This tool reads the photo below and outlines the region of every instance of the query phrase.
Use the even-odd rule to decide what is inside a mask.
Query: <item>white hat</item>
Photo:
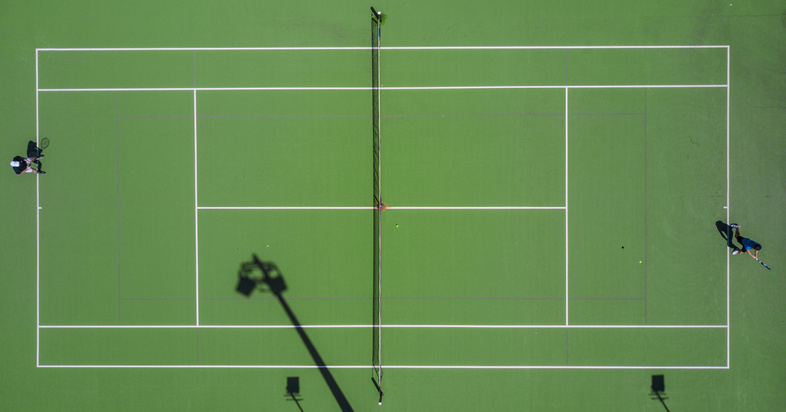
[[[20,162],[18,161],[11,161],[10,164],[12,167],[18,167],[20,166]]]

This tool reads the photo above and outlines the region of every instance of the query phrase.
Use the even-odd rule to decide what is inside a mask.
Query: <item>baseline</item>
[[[729,328],[725,325],[574,325],[454,325],[416,324],[404,324],[392,325],[380,325],[384,328],[466,328],[489,329],[708,329],[718,329]],[[291,325],[207,325],[202,324],[198,325],[41,325],[40,329],[201,329],[291,329],[300,328],[304,329],[315,328],[371,328],[375,325],[301,325],[297,326]]]
[[[720,49],[724,48],[729,49],[729,45],[623,45],[615,46],[383,46],[379,46],[380,50],[560,50],[583,49]],[[363,46],[355,47],[351,46],[343,47],[332,47],[325,47],[196,47],[148,48],[36,48],[36,52],[101,51],[305,51],[328,50],[371,50],[373,47]]]
[[[119,92],[142,91],[372,91],[373,87],[360,86],[354,87],[349,86],[345,87],[177,87],[107,88],[42,88],[36,90],[39,92]],[[454,86],[398,86],[390,87],[382,86],[381,89],[386,91],[407,90],[469,90],[492,89],[601,89],[628,88],[725,88],[729,86],[725,84],[658,84],[654,85],[528,85]]]

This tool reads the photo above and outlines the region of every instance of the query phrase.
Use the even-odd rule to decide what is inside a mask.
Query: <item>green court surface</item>
[[[0,50],[6,56],[2,145],[9,156],[20,154],[27,140],[52,139],[43,162],[47,176],[6,176],[3,321],[1,410],[394,410],[398,411],[515,410],[665,410],[650,388],[652,375],[665,375],[668,409],[699,411],[779,410],[786,398],[777,388],[786,379],[781,266],[783,184],[784,131],[783,8],[775,4],[604,4],[594,8],[581,2],[372,4],[389,15],[381,31],[379,95],[372,93],[371,5],[343,4],[264,5],[230,1],[225,4],[160,2],[118,6],[78,2],[66,9],[18,5],[4,7],[19,20],[5,27]],[[235,290],[239,268],[254,256],[276,264],[287,287],[280,296],[262,289],[245,298]],[[761,255],[771,272],[746,256],[733,256],[716,222],[743,224],[743,233],[765,245]],[[379,182],[373,182],[373,98],[380,106]],[[376,183],[386,206],[376,227],[373,193]],[[299,377],[298,404],[286,394],[288,377]],[[371,377],[382,385],[382,405]]]

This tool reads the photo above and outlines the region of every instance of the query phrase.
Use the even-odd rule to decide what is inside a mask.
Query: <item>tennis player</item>
[[[47,173],[40,170],[40,162],[36,159],[39,169],[37,170],[32,167],[32,163],[34,162],[33,158],[27,158],[20,156],[15,156],[10,164],[15,173],[20,176],[26,173],[45,174]]]
[[[28,157],[16,156],[13,159],[10,164],[16,174],[21,176],[26,173],[47,174],[42,169],[42,164],[39,158],[45,157],[42,153],[42,149],[39,149],[35,141],[29,141],[27,148],[27,153]],[[37,169],[35,169],[31,166],[35,163],[37,165]]]
[[[741,226],[737,224],[731,224],[730,227],[735,229],[735,237],[738,242],[743,245],[743,250],[747,252],[750,256],[756,260],[758,260],[758,254],[762,247],[760,244],[748,238],[745,238],[740,235],[740,230]],[[732,253],[735,255],[740,253],[740,249],[735,249]],[[753,249],[754,253],[751,252]]]

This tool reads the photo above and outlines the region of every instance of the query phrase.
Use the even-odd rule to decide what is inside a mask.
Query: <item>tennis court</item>
[[[259,382],[269,410],[297,410],[284,391],[284,377],[299,376],[304,410],[349,410],[337,395],[337,386],[355,410],[376,410],[378,393],[369,376],[382,386],[385,410],[415,410],[429,404],[430,394],[455,394],[455,387],[481,387],[486,395],[449,401],[439,406],[457,410],[490,404],[511,408],[519,397],[490,402],[485,396],[535,391],[545,395],[526,404],[540,408],[560,397],[558,388],[601,375],[627,388],[632,377],[674,373],[685,388],[690,376],[730,373],[734,349],[748,347],[732,334],[732,261],[713,224],[731,221],[733,139],[731,114],[733,45],[717,43],[668,43],[653,45],[475,45],[427,46],[394,42],[370,46],[130,47],[36,47],[35,52],[35,119],[37,136],[53,139],[45,161],[49,174],[35,179],[36,217],[35,370],[60,376],[109,373],[122,383],[152,378],[163,397],[174,375],[197,400],[199,391],[234,393],[227,402],[181,407],[216,409],[249,405],[241,386],[213,385],[216,380]],[[298,325],[273,293],[257,290],[249,298],[237,293],[238,269],[254,255],[279,267],[287,288],[282,294]],[[649,397],[647,380],[638,394],[625,393],[619,404],[663,408]],[[433,386],[414,395],[415,384]],[[324,377],[328,369],[338,386]],[[387,208],[378,212],[376,198]]]

